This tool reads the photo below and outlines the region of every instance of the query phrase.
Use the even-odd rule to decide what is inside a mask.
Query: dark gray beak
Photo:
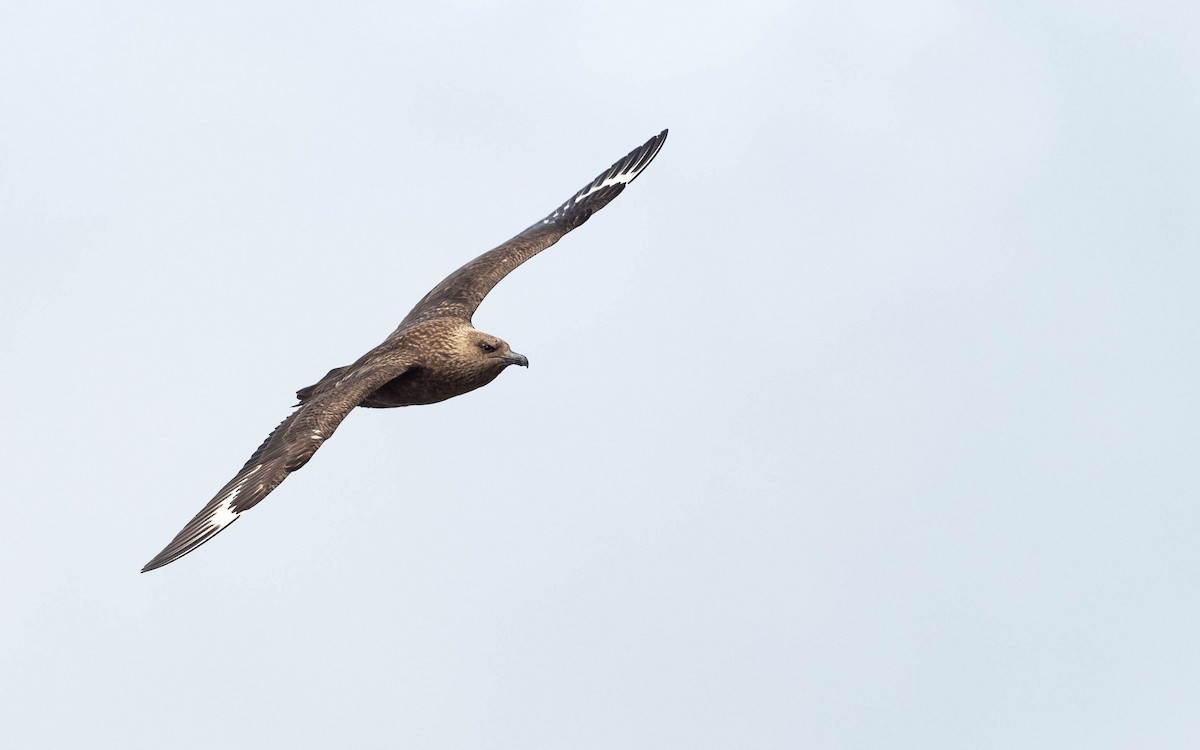
[[[525,356],[515,352],[511,351],[502,356],[501,359],[510,365],[518,365],[528,368],[529,364],[528,360]]]

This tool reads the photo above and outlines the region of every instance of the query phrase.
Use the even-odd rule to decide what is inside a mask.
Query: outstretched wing
[[[664,144],[668,131],[664,130],[617,162],[570,198],[551,214],[501,245],[471,261],[445,279],[426,295],[401,322],[400,329],[435,317],[458,317],[469,321],[483,299],[499,281],[519,265],[552,245],[610,202],[649,165]]]
[[[301,406],[279,425],[253,454],[243,467],[161,552],[143,567],[142,573],[167,565],[194,550],[235,521],[241,514],[261,501],[291,473],[302,467],[331,435],[353,408],[382,385],[407,370],[408,365],[383,359],[373,360],[365,358],[347,369],[353,372]]]

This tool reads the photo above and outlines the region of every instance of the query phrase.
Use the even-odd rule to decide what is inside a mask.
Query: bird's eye
[[[496,347],[489,343],[481,342],[480,347],[484,352],[489,353],[496,351]]]

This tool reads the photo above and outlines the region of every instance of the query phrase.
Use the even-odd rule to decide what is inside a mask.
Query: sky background
[[[1200,742],[1200,315],[1200,11],[1193,2],[1044,2],[433,3],[41,2],[0,4],[0,382],[4,397],[0,452],[0,723],[9,748],[1196,748]],[[672,133],[655,163],[603,213],[503,281],[474,318],[532,360],[486,388],[435,406],[353,413],[311,463],[225,533],[183,560],[144,576],[137,573],[238,469],[308,384],[379,343],[423,294],[453,269],[541,218],[614,161],[666,126]]]

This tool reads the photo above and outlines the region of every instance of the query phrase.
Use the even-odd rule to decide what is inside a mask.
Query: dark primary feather
[[[664,130],[606,170],[546,217],[498,247],[469,262],[442,281],[421,300],[387,339],[353,364],[331,370],[322,380],[297,392],[299,406],[268,437],[239,471],[160,553],[143,568],[143,572],[159,568],[191,552],[235,521],[240,514],[260,502],[292,472],[302,467],[356,406],[388,408],[441,401],[488,384],[508,364],[528,364],[522,355],[503,357],[512,352],[505,342],[474,330],[470,323],[474,312],[488,292],[514,268],[548,247],[606,205],[645,169],[662,147],[668,132]],[[480,337],[486,337],[487,349],[479,349]]]

